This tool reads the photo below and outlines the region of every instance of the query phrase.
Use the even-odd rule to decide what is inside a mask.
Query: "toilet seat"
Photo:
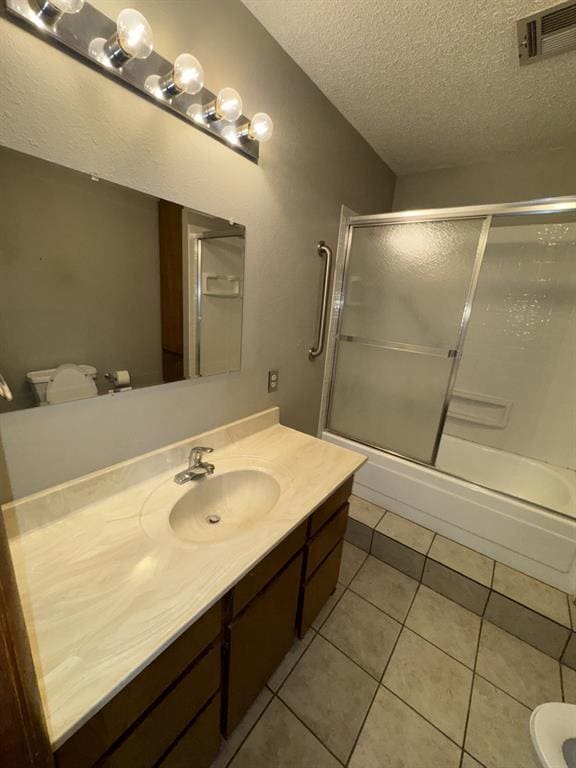
[[[569,739],[576,739],[576,705],[563,703],[546,703],[537,707],[532,713],[530,720],[530,732],[534,749],[543,768],[568,768],[562,748],[564,743]]]
[[[94,397],[98,394],[96,385],[92,377],[86,374],[78,365],[67,363],[60,366],[56,369],[47,386],[46,399],[49,404],[55,404]]]

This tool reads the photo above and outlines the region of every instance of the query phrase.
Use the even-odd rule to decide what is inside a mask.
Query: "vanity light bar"
[[[251,120],[242,114],[242,100],[239,93],[232,88],[224,88],[216,95],[204,87],[204,71],[199,61],[191,53],[182,53],[172,63],[153,50],[153,37],[150,25],[142,14],[131,8],[124,9],[114,21],[83,0],[5,0],[9,16],[13,21],[23,24],[37,35],[99,69],[104,73],[199,129],[226,143],[235,151],[257,162],[260,144],[270,139],[273,128],[272,119],[264,113],[257,113]]]

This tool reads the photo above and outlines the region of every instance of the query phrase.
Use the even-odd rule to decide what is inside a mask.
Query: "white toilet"
[[[31,384],[39,405],[57,404],[71,401],[96,397],[98,393],[95,381],[97,370],[91,365],[78,365],[71,363],[65,363],[54,369],[49,369],[27,373],[27,379]]]
[[[533,745],[542,768],[576,768],[576,705],[563,703],[546,703],[537,707],[532,713],[530,721],[530,731]]]

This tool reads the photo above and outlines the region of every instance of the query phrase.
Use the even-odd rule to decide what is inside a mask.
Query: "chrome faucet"
[[[214,449],[210,447],[193,447],[190,452],[189,459],[189,465],[187,469],[180,472],[174,477],[175,483],[180,485],[190,481],[196,480],[213,474],[215,470],[214,464],[203,462],[203,453],[211,453]]]

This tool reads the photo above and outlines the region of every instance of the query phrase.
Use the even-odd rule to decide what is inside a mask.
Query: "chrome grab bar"
[[[11,402],[13,399],[12,393],[4,377],[0,373],[0,396],[9,402]]]
[[[311,361],[323,353],[325,341],[326,319],[330,281],[332,260],[332,250],[324,241],[320,241],[317,246],[317,252],[320,257],[325,257],[325,265],[323,281],[322,297],[320,317],[317,340],[315,345],[309,349],[308,357]]]

